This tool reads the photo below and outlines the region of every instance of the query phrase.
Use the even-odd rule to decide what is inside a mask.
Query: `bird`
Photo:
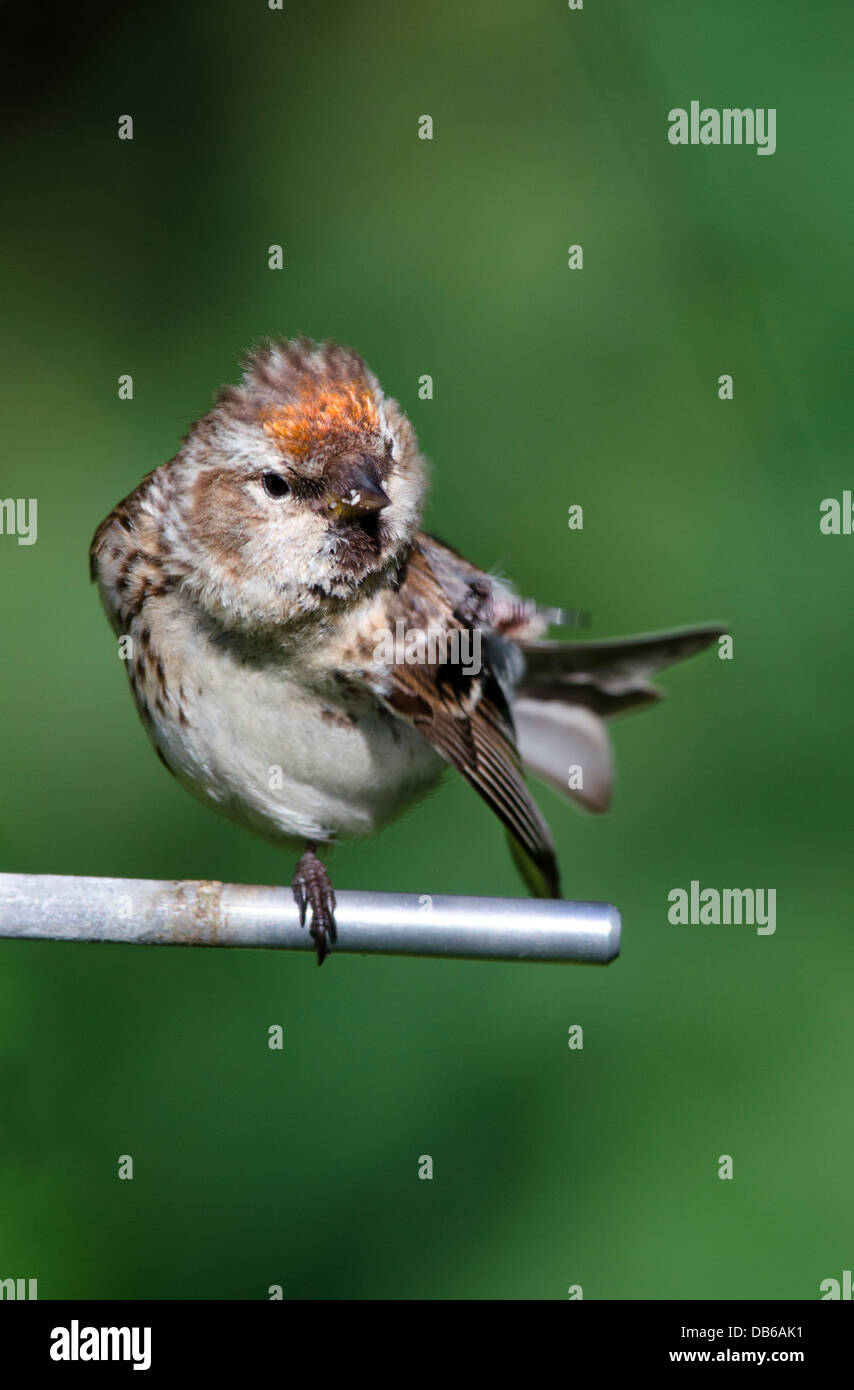
[[[117,638],[140,719],[165,767],[203,803],[299,856],[291,885],[321,965],[337,939],[335,892],[322,854],[335,842],[374,835],[434,789],[448,767],[459,772],[501,821],[521,876],[532,895],[557,898],[561,891],[554,841],[524,776],[529,772],[595,814],[609,809],[614,763],[606,720],[659,701],[663,692],[650,680],[658,670],[704,649],[727,630],[716,623],[625,638],[572,642],[545,636],[562,614],[520,597],[506,579],[479,567],[421,526],[428,471],[411,423],[358,353],[340,344],[301,338],[262,340],[242,358],[242,380],[219,389],[212,408],[191,427],[174,458],[152,471],[103,519],[90,546],[90,570]]]

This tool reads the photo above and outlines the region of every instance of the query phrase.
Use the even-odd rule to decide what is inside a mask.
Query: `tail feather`
[[[568,643],[537,640],[520,644],[526,667],[525,674],[517,688],[517,697],[539,700],[561,699],[586,706],[605,718],[653,703],[662,698],[663,692],[650,683],[650,677],[659,671],[702,650],[728,631],[725,625],[710,624],[674,631],[585,643]]]
[[[516,689],[512,707],[520,753],[526,769],[588,810],[599,813],[609,809],[613,783],[613,763],[610,741],[604,720],[657,702],[666,693],[649,681],[653,674],[704,649],[728,631],[726,625],[711,624],[674,631],[586,643],[566,643],[536,640],[519,643],[527,668]]]
[[[613,781],[613,759],[610,739],[604,722],[588,708],[555,700],[546,701],[526,698],[514,701],[513,714],[519,750],[525,769],[564,795],[570,797],[587,810],[597,813],[605,812],[610,806]]]

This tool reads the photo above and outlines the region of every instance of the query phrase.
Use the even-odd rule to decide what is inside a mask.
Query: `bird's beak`
[[[381,485],[379,469],[373,460],[365,457],[358,460],[351,459],[343,460],[328,480],[329,486],[326,497],[329,512],[337,519],[347,519],[366,516],[378,512],[390,504],[391,500]]]

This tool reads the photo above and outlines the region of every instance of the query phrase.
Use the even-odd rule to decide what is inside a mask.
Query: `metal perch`
[[[165,881],[45,875],[0,874],[0,938],[65,941],[315,950],[308,929],[301,928],[291,888],[225,884],[215,881]],[[618,909],[604,903],[371,892],[337,893],[338,955],[351,953],[545,962],[607,963],[619,955],[621,927]]]

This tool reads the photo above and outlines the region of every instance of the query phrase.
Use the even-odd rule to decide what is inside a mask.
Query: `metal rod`
[[[0,938],[145,944],[265,948],[312,951],[314,947],[308,929],[301,928],[291,888],[225,884],[215,881],[164,881],[44,875],[0,874]],[[354,953],[521,961],[607,963],[619,955],[621,930],[618,909],[603,903],[370,892],[337,893],[338,954]]]

